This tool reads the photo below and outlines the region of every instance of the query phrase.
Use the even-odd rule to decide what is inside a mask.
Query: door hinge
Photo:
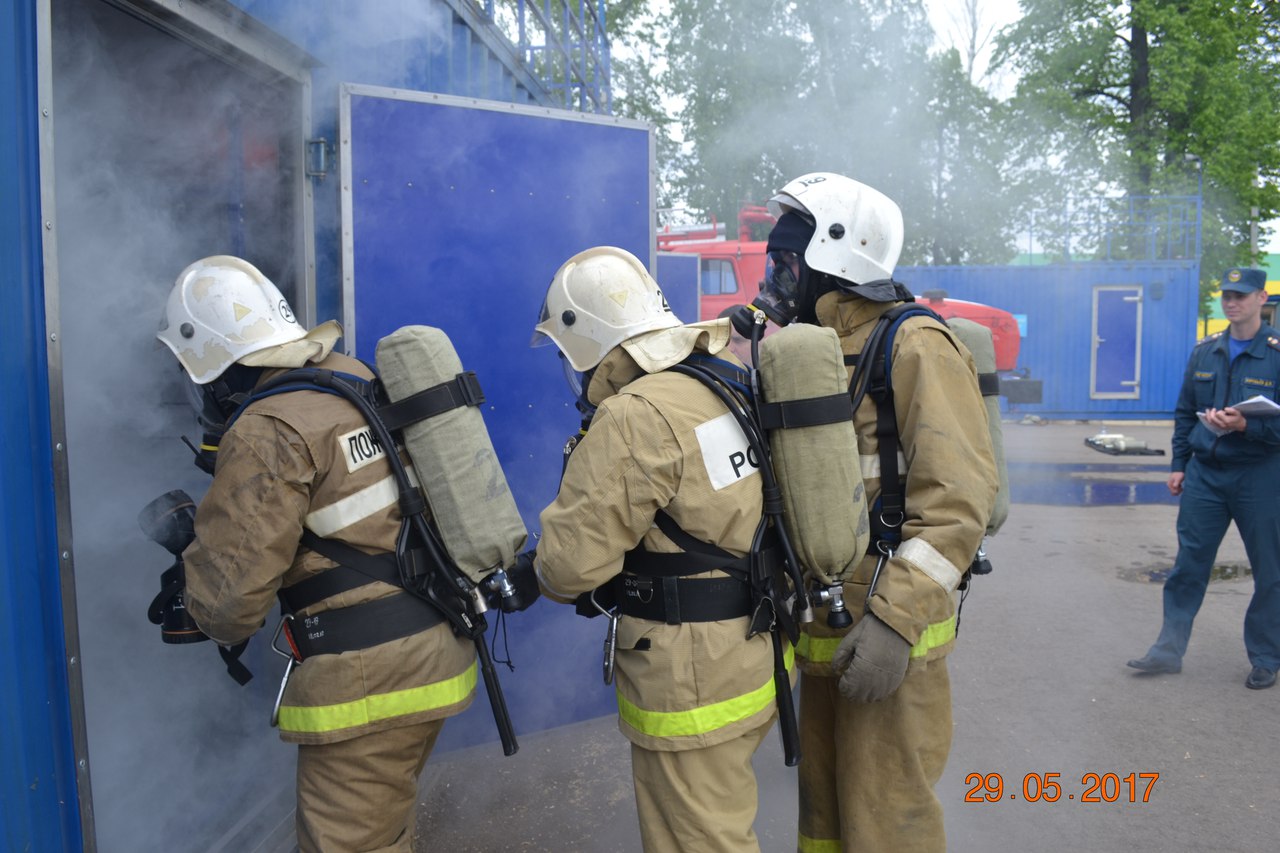
[[[326,138],[319,138],[306,140],[306,176],[322,180],[326,177],[329,167],[330,158],[334,152]]]

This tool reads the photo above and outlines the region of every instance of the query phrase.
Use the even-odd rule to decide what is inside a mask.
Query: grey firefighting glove
[[[838,685],[841,694],[850,701],[875,702],[885,699],[898,689],[905,675],[912,645],[872,613],[867,613],[839,643],[832,660],[835,671],[840,674]]]

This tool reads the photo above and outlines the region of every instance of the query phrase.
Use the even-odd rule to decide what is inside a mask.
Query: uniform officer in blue
[[[1268,298],[1262,269],[1228,269],[1222,280],[1222,306],[1230,327],[1199,342],[1189,360],[1176,409],[1169,492],[1181,496],[1177,524],[1179,552],[1163,593],[1163,625],[1157,641],[1143,658],[1129,661],[1128,665],[1146,674],[1180,672],[1195,616],[1202,603],[1216,553],[1231,520],[1236,521],[1254,575],[1254,593],[1245,617],[1244,642],[1252,667],[1245,686],[1256,690],[1273,686],[1280,666],[1280,418],[1243,413],[1234,406],[1257,395],[1276,402],[1280,379],[1280,332],[1261,321],[1261,310]]]

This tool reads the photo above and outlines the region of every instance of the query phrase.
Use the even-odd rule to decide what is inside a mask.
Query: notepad
[[[1280,415],[1280,405],[1268,398],[1258,394],[1251,398],[1231,406],[1247,418],[1266,418]],[[1209,423],[1206,418],[1205,412],[1196,412],[1200,421],[1212,434],[1220,436],[1230,432]]]
[[[1234,404],[1233,408],[1247,417],[1272,417],[1280,415],[1280,405],[1269,398],[1261,395],[1256,395],[1247,400]]]

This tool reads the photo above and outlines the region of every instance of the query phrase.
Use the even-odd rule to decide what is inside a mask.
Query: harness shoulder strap
[[[301,544],[339,564],[279,591],[278,597],[289,612],[301,611],[328,597],[378,581],[402,588],[403,584],[395,554],[391,553],[375,555],[366,553],[339,541],[319,537],[312,531],[304,529],[301,539]]]
[[[898,466],[899,441],[892,383],[892,351],[894,339],[903,322],[911,316],[930,316],[945,325],[945,321],[929,308],[914,302],[907,302],[882,313],[857,360],[857,365],[850,383],[850,391],[855,411],[864,394],[870,393],[877,406],[876,431],[880,469],[880,495],[870,517],[874,541],[896,546],[901,538],[901,528],[905,518],[905,497]]]
[[[733,572],[745,572],[749,567],[749,557],[735,557],[729,552],[713,544],[701,541],[685,531],[664,511],[659,510],[655,517],[656,526],[683,551],[679,553],[656,553],[645,550],[642,545],[627,553],[624,562],[624,571],[639,575],[655,577],[680,577],[718,569]]]

